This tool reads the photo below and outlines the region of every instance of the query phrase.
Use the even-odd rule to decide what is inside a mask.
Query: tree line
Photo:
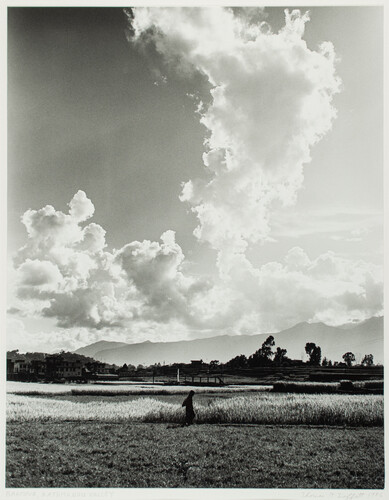
[[[213,360],[208,363],[209,369],[214,372],[223,367],[230,370],[256,368],[270,366],[295,366],[303,364],[303,361],[290,359],[287,355],[287,350],[280,347],[275,348],[275,343],[274,336],[268,336],[259,349],[249,356],[242,354],[236,356],[225,363],[221,363],[217,360]],[[351,352],[344,353],[342,357],[343,362],[333,362],[325,357],[322,359],[321,347],[312,342],[307,342],[305,346],[305,351],[308,357],[306,364],[314,366],[330,367],[335,366],[342,366],[351,367],[356,360],[355,355]],[[143,365],[133,366],[135,365],[125,363],[120,367],[114,364],[101,363],[112,368],[112,373],[129,372],[138,372],[147,369],[162,369],[161,363],[156,363],[147,367]],[[25,359],[26,361],[37,360],[45,360],[46,354],[38,352],[22,354],[17,350],[7,352],[7,360]],[[59,354],[67,361],[79,361],[83,365],[96,364],[96,359],[75,353],[61,351]],[[372,354],[366,354],[359,365],[369,367],[374,365],[374,359]],[[172,366],[181,367],[191,366],[184,363],[173,363]]]
[[[275,343],[274,338],[271,334],[263,343],[261,347],[251,355],[247,357],[243,354],[237,356],[228,361],[225,366],[232,369],[247,368],[252,368],[270,366],[291,366],[299,362],[299,361],[288,358],[286,349],[279,347],[273,350]],[[355,355],[351,352],[344,353],[342,357],[343,363],[333,362],[325,357],[322,359],[321,347],[312,342],[307,342],[305,346],[305,351],[309,358],[307,364],[314,366],[322,366],[327,367],[343,365],[351,367],[356,360]],[[368,367],[374,365],[374,359],[372,354],[366,354],[363,358],[360,364]]]

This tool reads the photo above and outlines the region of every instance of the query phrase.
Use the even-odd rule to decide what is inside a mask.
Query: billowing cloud
[[[28,234],[27,244],[19,250],[14,260],[17,271],[17,297],[37,313],[45,317],[55,318],[60,327],[118,328],[139,322],[163,322],[181,321],[186,326],[202,326],[206,320],[212,325],[222,323],[234,308],[228,307],[227,296],[221,288],[217,288],[209,279],[190,276],[183,271],[185,257],[180,246],[176,243],[174,231],[167,231],[161,235],[161,242],[149,241],[134,241],[113,252],[106,250],[105,230],[96,223],[83,224],[94,213],[94,206],[83,191],[78,191],[69,204],[70,209],[67,214],[48,206],[38,210],[29,210],[21,217]],[[207,294],[211,297],[210,301],[202,300]],[[210,312],[210,303],[215,308]],[[21,314],[25,306],[19,308]]]
[[[21,285],[42,289],[46,289],[50,291],[55,291],[62,280],[62,276],[57,266],[49,261],[43,261],[27,259],[19,268],[20,282]]]
[[[335,70],[335,53],[331,43],[324,43],[316,50],[309,49],[302,38],[309,16],[298,11],[285,11],[285,26],[277,33],[272,32],[262,9],[196,8],[136,8],[131,19],[135,42],[143,47],[151,42],[168,64],[188,74],[198,70],[207,80],[212,92],[208,104],[198,103],[198,112],[206,133],[203,158],[204,177],[183,182],[180,198],[191,207],[198,220],[194,235],[217,251],[218,277],[193,276],[173,230],[164,231],[159,241],[133,241],[114,251],[107,248],[104,228],[89,219],[94,215],[94,205],[83,191],[78,191],[70,201],[68,214],[48,205],[38,210],[27,210],[21,218],[29,238],[14,258],[18,302],[11,307],[21,315],[24,310],[56,320],[57,325],[72,332],[72,346],[87,331],[90,339],[98,340],[96,331],[104,329],[104,337],[119,340],[168,340],[224,333],[254,333],[276,331],[302,321],[323,321],[332,325],[382,314],[382,268],[364,261],[354,261],[328,251],[312,259],[301,247],[291,248],[281,262],[269,262],[257,268],[249,261],[246,250],[255,251],[255,243],[268,241],[273,223],[275,236],[287,233],[290,226],[283,207],[293,204],[303,181],[303,168],[310,160],[311,148],[330,130],[336,113],[331,101],[341,85]],[[315,232],[316,219],[307,217],[310,224],[300,223],[300,235]],[[363,237],[358,224],[352,223],[353,238]],[[349,221],[336,224],[337,231],[342,234]],[[327,220],[331,233],[335,225]]]
[[[109,325],[117,325],[122,317],[126,317],[132,313],[123,310],[113,288],[120,283],[120,272],[113,264],[113,257],[109,252],[105,252],[105,231],[99,225],[92,223],[82,227],[83,223],[94,214],[94,206],[83,191],[78,191],[69,203],[69,213],[65,214],[51,206],[47,206],[39,210],[27,210],[21,219],[26,228],[28,236],[27,244],[19,250],[14,260],[18,275],[18,283],[17,294],[20,299],[29,300],[43,316],[56,318],[60,326],[67,327],[75,325],[99,328]]]
[[[183,185],[181,200],[190,203],[200,222],[194,233],[202,241],[206,241],[220,253],[218,262],[222,272],[227,272],[225,256],[231,253],[243,253],[249,244],[267,240],[270,231],[269,214],[274,206],[292,204],[303,181],[303,165],[310,161],[310,148],[331,129],[336,112],[332,104],[333,95],[340,90],[340,81],[335,72],[335,53],[331,43],[323,43],[316,51],[310,50],[302,38],[305,24],[309,19],[308,13],[302,14],[297,10],[285,11],[285,26],[277,33],[273,33],[266,21],[258,22],[264,12],[258,9],[256,22],[253,8],[248,11],[224,8],[188,9],[135,8],[133,23],[135,38],[141,44],[152,40],[157,50],[172,64],[191,68],[204,74],[211,85],[211,104],[199,108],[201,122],[207,129],[203,159],[209,178],[190,180]]]
[[[235,292],[240,304],[240,314],[233,317],[235,322],[226,329],[231,333],[248,333],[273,332],[281,330],[303,321],[314,322],[324,322],[330,325],[338,325],[352,321],[360,321],[373,316],[383,315],[383,276],[382,267],[361,260],[356,261],[342,257],[332,252],[327,252],[312,260],[299,246],[289,250],[281,262],[269,262],[257,268],[251,265],[243,255],[237,253],[229,263],[230,275],[226,283]]]
[[[167,231],[161,235],[161,243],[148,241],[140,242],[136,241],[126,245],[115,254],[115,261],[119,263],[125,274],[130,285],[134,287],[143,302],[142,313],[143,318],[166,321],[178,317],[185,319],[189,322],[197,320],[196,316],[191,314],[191,303],[196,295],[209,289],[211,285],[205,280],[195,279],[182,273],[182,264],[184,260],[184,255],[181,248],[175,241],[175,232]]]
[[[69,210],[69,214],[73,220],[80,222],[86,221],[88,219],[93,216],[95,208],[92,202],[88,199],[84,191],[79,190],[72,199],[69,204],[70,209]]]
[[[292,248],[281,262],[269,262],[256,269],[242,253],[230,253],[228,263],[229,274],[219,278],[192,276],[188,271],[183,251],[176,241],[174,231],[163,232],[160,241],[134,241],[113,252],[106,250],[105,230],[95,223],[83,224],[74,212],[64,213],[45,207],[39,211],[29,210],[21,217],[28,231],[28,240],[15,257],[17,295],[19,302],[12,308],[21,316],[24,312],[55,319],[58,325],[72,332],[76,329],[104,330],[104,336],[110,338],[115,330],[122,340],[152,338],[156,340],[192,337],[222,333],[254,333],[279,330],[301,321],[321,321],[336,324],[382,314],[382,268],[362,261],[353,261],[329,252],[312,259],[299,247]],[[85,193],[82,198],[87,206],[92,206]],[[73,335],[72,346],[78,339]]]

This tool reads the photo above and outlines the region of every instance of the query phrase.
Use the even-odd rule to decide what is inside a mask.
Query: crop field
[[[253,395],[249,394],[240,396],[234,395],[228,398],[210,398],[195,406],[196,423],[272,424],[285,425],[340,425],[363,426],[383,426],[383,396],[336,395],[296,394],[276,395],[265,393]],[[150,397],[138,397],[125,401],[117,401],[113,398],[88,402],[86,395],[81,402],[77,395],[66,400],[10,394],[7,397],[7,421],[41,420],[45,421],[78,420],[90,420],[120,422],[124,421],[178,423],[183,422],[183,411],[180,401],[166,401]]]
[[[159,393],[157,387],[149,386],[151,392],[143,394],[139,385],[79,387],[48,384],[23,384],[9,383],[7,387],[7,487],[156,487],[329,488],[384,488],[384,458],[383,395],[276,393],[270,392],[261,387],[247,391],[243,386],[230,391],[226,388],[195,388],[194,406],[196,414],[195,426],[182,427],[185,410],[180,406],[189,389],[177,386],[165,387],[165,393]]]

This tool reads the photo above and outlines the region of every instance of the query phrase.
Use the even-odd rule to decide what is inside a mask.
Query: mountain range
[[[170,342],[154,342],[130,343],[107,341],[103,340],[78,349],[76,353],[92,357],[97,360],[120,366],[125,363],[135,365],[142,364],[146,366],[156,363],[169,364],[176,362],[188,363],[192,360],[201,359],[205,362],[216,360],[225,362],[240,354],[249,356],[259,349],[264,341],[270,334],[265,333],[253,335],[223,335],[215,337],[191,340]],[[323,323],[301,323],[277,333],[272,333],[276,345],[287,350],[287,356],[292,359],[306,359],[305,346],[306,342],[312,342],[321,347],[322,356],[333,361],[342,361],[342,355],[349,350],[355,354],[356,359],[359,363],[365,354],[373,354],[375,363],[383,363],[384,357],[383,339],[384,335],[384,322],[383,317],[373,317],[361,323],[344,325],[337,327],[329,326]]]

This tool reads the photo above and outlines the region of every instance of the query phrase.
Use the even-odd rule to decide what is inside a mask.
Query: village
[[[201,360],[192,360],[190,364],[176,364],[163,366],[158,364],[149,367],[129,365],[125,364],[120,367],[71,353],[44,354],[40,353],[34,358],[29,359],[25,356],[15,357],[16,351],[10,351],[7,358],[7,380],[11,381],[34,382],[47,382],[78,383],[119,381],[128,380],[139,380],[140,376],[154,379],[158,376],[164,375],[170,379],[174,378],[176,382],[223,384],[222,374],[216,373],[214,369],[219,364],[214,362],[209,364],[205,363]]]
[[[286,382],[293,387],[293,382],[338,382],[346,379],[350,381],[383,380],[383,366],[370,363],[365,362],[354,365],[336,362],[330,365],[317,362],[286,359],[283,363],[260,359],[254,364],[255,356],[251,356],[247,359],[242,355],[232,359],[226,363],[221,363],[217,360],[213,360],[208,363],[201,360],[193,360],[189,363],[157,364],[146,366],[141,364],[137,366],[125,363],[121,366],[102,362],[89,357],[74,353],[62,351],[54,354],[38,353],[21,354],[16,350],[7,352],[7,380],[19,382],[68,383],[86,384],[91,383],[139,383],[208,386],[224,386],[240,384],[262,384],[280,387]],[[381,381],[380,387],[373,390],[382,393]]]

